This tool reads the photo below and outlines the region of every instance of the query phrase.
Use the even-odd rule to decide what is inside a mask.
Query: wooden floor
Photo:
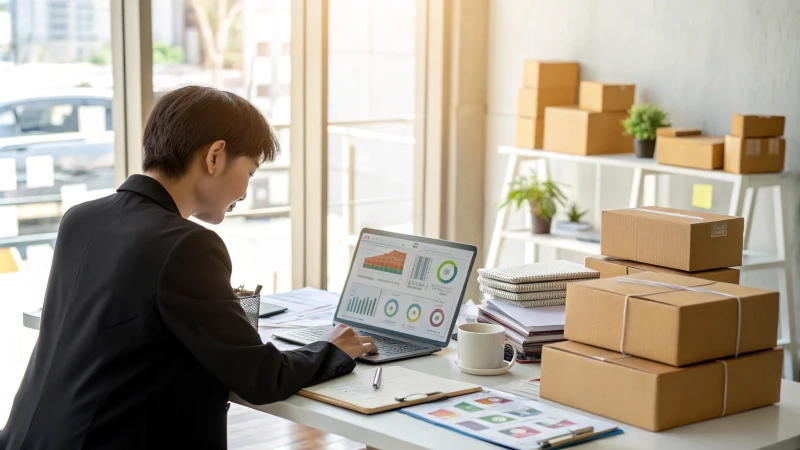
[[[337,435],[326,433],[232,403],[228,415],[228,449],[233,450],[284,450],[315,449],[340,450],[357,450],[364,449],[365,445],[349,440]]]

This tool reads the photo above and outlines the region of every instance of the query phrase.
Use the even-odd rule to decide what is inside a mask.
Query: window
[[[329,0],[328,121],[328,290],[342,290],[358,233],[364,226],[405,233],[413,233],[414,139],[413,117],[415,105],[415,2],[404,0]]]
[[[0,368],[0,429],[5,423],[15,394],[31,353],[38,332],[24,328],[21,321],[22,313],[41,308],[59,223],[65,210],[78,203],[114,192],[114,136],[111,125],[111,99],[113,82],[110,54],[110,0],[90,2],[96,33],[106,37],[92,42],[80,41],[68,33],[80,19],[68,13],[68,2],[39,2],[34,9],[29,2],[15,2],[18,7],[13,15],[3,8],[0,13],[21,38],[10,46],[14,63],[6,64],[0,76],[0,86],[11,86],[0,105],[0,260],[17,262],[12,265],[0,264]]]
[[[247,198],[218,226],[208,226],[223,238],[233,261],[232,284],[264,285],[264,293],[289,290],[291,286],[291,222],[289,218],[289,155],[290,79],[280,75],[272,53],[288,41],[291,19],[291,0],[229,0],[222,21],[217,15],[216,2],[211,0],[178,2],[178,8],[170,1],[151,3],[154,54],[153,83],[156,99],[166,92],[188,84],[205,84],[233,92],[245,98],[258,107],[279,135],[282,151],[277,160],[262,166],[251,180]],[[217,42],[225,42],[225,47],[218,49]]]

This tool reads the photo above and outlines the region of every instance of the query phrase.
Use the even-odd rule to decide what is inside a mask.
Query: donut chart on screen
[[[451,260],[447,260],[441,263],[437,271],[437,277],[439,282],[445,284],[452,282],[456,278],[457,274],[457,266],[455,262]]]
[[[421,308],[419,304],[414,303],[408,307],[406,315],[409,322],[413,323],[419,320],[421,316]]]
[[[430,318],[430,324],[434,327],[439,327],[444,323],[445,317],[444,310],[437,308],[431,313]]]
[[[399,309],[399,302],[395,299],[391,299],[385,303],[383,311],[386,317],[392,317],[396,315]]]

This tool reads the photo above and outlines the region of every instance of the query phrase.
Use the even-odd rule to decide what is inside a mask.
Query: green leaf
[[[628,112],[629,116],[621,122],[624,128],[624,133],[640,140],[655,140],[657,128],[667,127],[671,126],[666,112],[648,103],[641,103],[632,106]]]

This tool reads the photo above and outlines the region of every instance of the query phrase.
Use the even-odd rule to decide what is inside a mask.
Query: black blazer
[[[181,217],[174,201],[158,181],[142,175],[133,175],[113,195],[76,206],[65,214],[59,231],[43,309],[40,334],[4,430],[0,434],[0,449],[226,448],[226,413],[229,390],[256,405],[285,399],[303,387],[351,372],[356,365],[348,355],[329,342],[318,342],[294,351],[280,352],[271,343],[263,344],[256,330],[250,326],[231,287],[231,261],[223,241],[214,232]]]

